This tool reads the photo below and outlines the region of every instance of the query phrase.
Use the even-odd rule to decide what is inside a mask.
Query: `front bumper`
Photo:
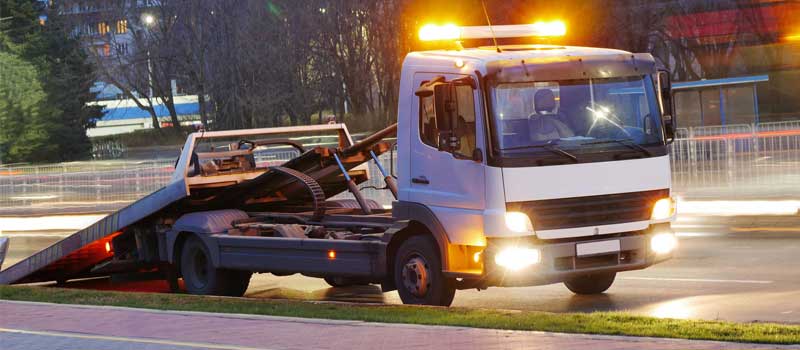
[[[501,247],[502,243],[495,243],[490,241],[487,247],[484,264],[484,273],[479,281],[471,281],[478,287],[501,286],[530,286],[557,283],[576,277],[584,276],[589,274],[615,272],[643,269],[654,264],[662,262],[671,258],[673,253],[657,254],[651,250],[650,243],[652,237],[659,232],[648,231],[625,235],[606,237],[599,237],[595,239],[553,243],[541,243],[530,247],[539,249],[541,258],[539,263],[518,271],[512,271],[494,264],[494,255]],[[597,254],[582,256],[576,254],[577,244],[605,241],[607,240],[619,240],[620,248],[619,252]]]

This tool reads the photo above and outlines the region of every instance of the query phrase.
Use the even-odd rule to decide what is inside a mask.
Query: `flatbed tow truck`
[[[33,283],[105,276],[136,275],[165,279],[178,291],[180,279],[191,294],[242,296],[253,273],[294,274],[323,278],[334,286],[376,283],[385,291],[397,290],[404,304],[450,305],[457,289],[537,285],[561,282],[578,294],[602,293],[611,286],[617,272],[644,268],[670,258],[677,243],[669,225],[675,216],[675,203],[670,191],[670,165],[666,147],[675,132],[668,75],[658,70],[653,56],[606,49],[544,45],[521,45],[462,48],[459,40],[483,38],[546,36],[540,24],[485,27],[425,26],[420,34],[422,40],[454,41],[455,49],[409,53],[403,64],[397,123],[354,144],[344,124],[193,133],[187,138],[170,184],[22,261],[0,272],[0,284]],[[366,165],[374,161],[395,199],[389,210],[363,197],[359,187],[369,176]],[[307,148],[295,141],[299,135],[338,134],[338,146]],[[258,155],[275,148],[296,150],[299,155],[286,162],[260,161]],[[386,172],[377,158],[397,147],[398,176]],[[349,190],[354,200],[335,200],[330,197]],[[396,145],[384,141],[396,134]]]

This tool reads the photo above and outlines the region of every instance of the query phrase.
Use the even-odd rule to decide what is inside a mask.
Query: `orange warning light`
[[[335,259],[336,259],[336,252],[333,250],[329,250],[328,253],[328,258],[332,260]]]

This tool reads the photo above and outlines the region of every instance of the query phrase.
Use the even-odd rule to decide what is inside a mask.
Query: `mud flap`
[[[5,258],[9,244],[9,240],[8,237],[0,237],[0,269],[2,269],[3,262]]]

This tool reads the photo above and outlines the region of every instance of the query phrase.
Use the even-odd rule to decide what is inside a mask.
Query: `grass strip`
[[[666,319],[632,315],[624,312],[560,313],[480,309],[455,307],[451,308],[390,305],[372,305],[282,300],[213,297],[171,294],[117,292],[22,286],[0,286],[0,299],[69,304],[118,306],[148,309],[248,314],[344,320],[358,320],[371,322],[458,326],[495,329],[656,337],[777,344],[800,344],[800,325],[792,325],[768,323],[737,323],[717,321]]]

